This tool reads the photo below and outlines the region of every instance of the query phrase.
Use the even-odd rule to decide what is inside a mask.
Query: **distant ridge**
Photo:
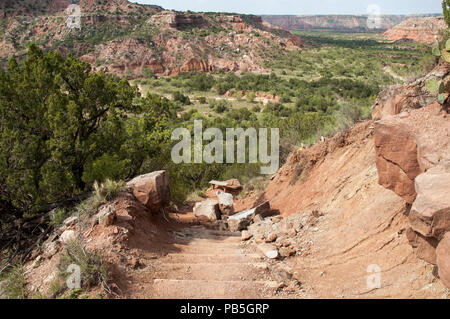
[[[262,20],[274,25],[289,30],[302,30],[319,29],[341,31],[368,31],[373,30],[368,28],[367,23],[368,15],[262,15]],[[380,28],[376,31],[385,31],[412,17],[437,17],[442,15],[440,14],[417,14],[413,15],[381,15],[381,23]]]

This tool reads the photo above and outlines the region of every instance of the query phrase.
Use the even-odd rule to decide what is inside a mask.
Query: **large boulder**
[[[157,171],[151,173],[139,176],[127,183],[127,186],[131,187],[133,191],[134,196],[144,205],[152,212],[156,212],[170,204],[170,190],[169,185],[168,176],[166,171]]]
[[[270,215],[271,211],[270,210],[270,203],[267,201],[260,205],[249,210],[244,211],[231,216],[227,220],[230,231],[235,232],[243,230],[247,228],[251,224],[253,220],[256,215],[261,215],[262,217],[266,217]]]
[[[211,185],[213,190],[220,190],[224,192],[229,193],[235,196],[239,194],[241,192],[243,188],[238,179],[232,179],[231,180],[223,181],[211,181],[210,184]]]
[[[209,221],[213,222],[218,220],[220,218],[219,205],[218,201],[213,199],[208,199],[204,201],[196,203],[194,209],[194,215],[200,219],[200,220]]]
[[[376,164],[379,178],[379,184],[388,189],[393,191],[407,202],[412,204],[416,196],[414,183],[414,179],[422,172],[419,165],[417,157],[417,141],[415,135],[410,131],[406,125],[402,123],[396,118],[390,118],[376,122],[375,131]]]
[[[443,283],[450,289],[450,232],[447,232],[443,238],[440,242],[437,248],[436,253],[437,257],[436,257],[438,269],[439,276]]]
[[[69,244],[77,239],[77,233],[73,230],[66,230],[61,234],[59,239],[61,243],[66,244],[66,245]]]
[[[217,191],[216,193],[219,203],[219,208],[222,214],[225,215],[229,216],[233,214],[234,214],[234,204],[233,195],[229,193],[226,193],[221,191]]]
[[[410,224],[415,231],[427,237],[433,237],[440,239],[448,231],[450,231],[450,161],[446,161],[441,163],[437,166],[430,169],[427,172],[420,175],[415,179],[415,185],[417,197],[412,206],[409,216]]]

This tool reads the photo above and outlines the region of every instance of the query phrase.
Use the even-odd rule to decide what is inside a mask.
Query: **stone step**
[[[161,279],[172,279],[181,280],[185,279],[194,280],[232,281],[238,281],[243,280],[250,281],[254,281],[264,275],[264,271],[268,268],[268,265],[264,263],[229,263],[225,264],[213,263],[164,263],[161,268],[164,269],[156,275]]]
[[[174,244],[173,247],[177,249],[182,253],[187,253],[208,254],[212,253],[217,254],[240,254],[244,253],[244,250],[238,246],[234,247],[223,247],[220,245],[184,245]]]
[[[208,240],[202,240],[196,239],[189,241],[177,240],[174,245],[186,247],[184,246],[201,247],[210,247],[212,251],[217,247],[219,247],[231,249],[241,249],[241,247],[239,243],[227,242],[214,241]]]
[[[193,227],[183,230],[183,233],[194,235],[212,235],[216,236],[233,237],[241,237],[241,232],[234,232],[217,230],[213,229],[209,229],[202,227]]]
[[[224,281],[202,280],[185,280],[163,279],[155,279],[153,283],[152,292],[153,298],[166,299],[254,299],[268,298],[273,295],[277,287],[278,283],[274,281]]]
[[[238,236],[220,236],[204,234],[186,235],[182,235],[177,234],[172,236],[178,241],[179,240],[183,241],[202,240],[206,241],[223,242],[236,243],[240,243],[241,241],[241,236],[237,237]]]
[[[215,254],[207,253],[209,254],[185,253],[175,253],[173,254],[169,254],[161,260],[164,263],[182,263],[186,264],[195,263],[201,263],[234,264],[239,263],[258,262],[264,259],[258,254]]]

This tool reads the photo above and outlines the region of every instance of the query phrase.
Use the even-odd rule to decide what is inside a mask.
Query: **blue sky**
[[[380,8],[382,14],[406,14],[429,13],[442,13],[441,0],[315,0],[214,0],[130,0],[134,2],[159,5],[167,9],[173,9],[183,11],[189,10],[194,11],[210,11],[229,12],[253,14],[287,14],[291,15],[332,14],[365,14],[368,7],[372,4],[377,4]]]

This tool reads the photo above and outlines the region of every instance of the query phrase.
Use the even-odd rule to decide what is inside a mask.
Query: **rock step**
[[[187,236],[196,237],[208,236],[223,237],[236,237],[240,238],[241,236],[241,232],[232,232],[228,231],[211,229],[203,228],[198,229],[194,228],[190,228],[185,230],[181,232],[179,232],[179,234],[183,234]]]
[[[262,277],[261,276],[263,271],[268,268],[268,265],[264,263],[229,263],[225,264],[213,263],[191,263],[187,264],[183,263],[166,263],[162,265],[163,271],[158,272],[157,276],[161,279],[173,279],[180,280],[184,279],[195,280],[231,281],[238,281],[242,280],[251,281],[255,281]]]
[[[258,262],[264,259],[258,254],[199,254],[177,253],[172,254],[168,254],[162,261],[164,263],[181,263],[185,264],[200,263],[215,263],[224,265],[227,264],[245,263],[252,262]]]
[[[184,247],[188,246],[197,247],[210,247],[211,251],[215,251],[213,250],[217,247],[219,247],[231,249],[241,249],[241,247],[238,243],[226,242],[220,242],[208,240],[199,240],[187,241],[183,241],[177,240],[174,245]]]
[[[278,283],[274,281],[224,281],[202,280],[185,280],[163,279],[155,279],[153,283],[153,298],[168,299],[172,299],[175,295],[177,299],[259,299],[273,295],[277,287]]]
[[[179,241],[186,241],[201,240],[219,242],[223,242],[240,243],[241,241],[241,237],[231,236],[224,236],[208,235],[200,234],[202,235],[188,236],[175,235],[176,240]]]
[[[209,245],[174,245],[174,247],[180,250],[180,253],[187,253],[208,254],[212,254],[210,253],[219,254],[241,254],[243,253],[243,249],[239,247],[223,247],[220,245],[215,246]]]

